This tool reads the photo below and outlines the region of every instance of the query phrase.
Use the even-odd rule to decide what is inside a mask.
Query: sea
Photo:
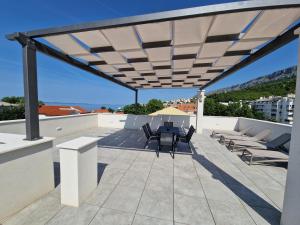
[[[98,104],[80,103],[74,103],[56,102],[43,102],[47,105],[53,105],[70,106],[79,106],[87,110],[87,111],[91,111],[96,109],[100,109],[103,106],[107,108],[111,108],[115,110],[120,109],[123,107],[124,107],[124,105],[118,104]]]

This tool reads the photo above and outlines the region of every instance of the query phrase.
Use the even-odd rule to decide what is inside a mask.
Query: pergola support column
[[[300,187],[300,140],[299,136],[300,132],[300,38],[298,38],[298,63],[296,81],[296,93],[294,114],[292,132],[290,146],[288,167],[286,183],[285,191],[283,208],[281,220],[281,225],[295,225],[299,224],[300,218],[300,193],[299,195]],[[294,33],[299,35],[300,31],[299,29]]]
[[[197,108],[196,125],[196,132],[200,134],[202,134],[203,130],[203,118],[204,106],[205,94],[205,90],[201,90],[201,88],[197,93]]]
[[[23,49],[23,70],[24,88],[25,108],[26,130],[26,140],[35,140],[40,138],[39,128],[38,103],[38,91],[37,76],[36,53],[36,48],[34,44],[31,40],[27,39],[25,43],[22,43]]]
[[[138,90],[136,88],[135,93],[135,105],[139,104],[138,103]]]

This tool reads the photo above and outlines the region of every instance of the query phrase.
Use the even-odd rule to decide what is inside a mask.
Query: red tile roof
[[[174,107],[185,112],[196,112],[196,104],[194,103],[191,103],[187,104],[179,104]]]
[[[81,107],[79,106],[55,106],[43,105],[39,107],[39,114],[41,114],[47,116],[63,116],[70,115],[87,113],[87,111]]]
[[[96,113],[109,113],[108,109],[98,109],[93,111]]]

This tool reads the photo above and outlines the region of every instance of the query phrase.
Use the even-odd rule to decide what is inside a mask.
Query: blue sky
[[[19,96],[23,95],[22,65],[21,50],[20,46],[15,42],[9,42],[4,37],[5,34],[17,31],[25,31],[34,29],[52,27],[112,18],[142,14],[175,9],[226,2],[233,2],[224,0],[213,1],[205,0],[128,0],[91,0],[87,1],[81,0],[53,0],[49,1],[31,0],[23,1],[17,0],[1,1],[0,13],[1,17],[0,22],[0,98],[4,96],[18,95]],[[67,102],[101,104],[128,104],[134,102],[134,94],[131,90],[124,88],[58,61],[38,53],[38,71],[39,99],[44,101],[59,102]],[[297,41],[294,41],[266,57],[208,88],[207,91],[229,86],[249,80],[296,64],[297,58]],[[140,91],[139,96],[139,102],[146,102],[152,98],[157,98],[165,100],[183,97],[190,97],[196,94],[196,89],[161,89],[159,90],[148,90]]]

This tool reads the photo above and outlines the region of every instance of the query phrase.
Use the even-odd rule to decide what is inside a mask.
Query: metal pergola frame
[[[205,16],[255,10],[260,10],[284,8],[300,7],[300,0],[254,0],[252,1],[247,1],[197,7],[170,11],[149,14],[108,20],[104,20],[88,23],[45,29],[36,30],[25,32],[18,32],[6,35],[7,40],[17,41],[22,45],[23,49],[24,90],[25,102],[26,134],[26,139],[33,140],[40,138],[39,129],[38,106],[37,76],[36,61],[36,51],[40,52],[98,76],[135,91],[135,102],[137,105],[138,97],[138,89],[130,86],[113,77],[106,74],[94,68],[90,65],[82,62],[40,42],[36,38],[54,35],[110,28],[149,23],[167,21],[177,19],[182,19]],[[300,22],[298,24],[290,28],[284,33],[268,43],[263,47],[226,71],[219,76],[212,80],[204,86],[200,87],[201,89],[205,88],[239,70],[297,38],[293,31],[300,27]]]

